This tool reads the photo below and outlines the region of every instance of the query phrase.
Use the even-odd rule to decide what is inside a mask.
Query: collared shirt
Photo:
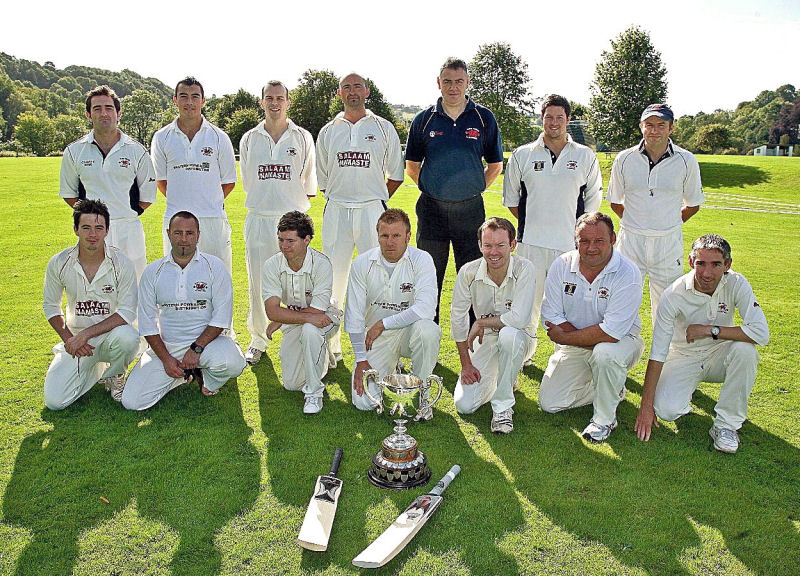
[[[693,154],[673,144],[670,139],[671,156],[660,160],[651,167],[651,161],[646,153],[642,154],[638,145],[620,152],[614,160],[609,182],[607,198],[610,203],[624,204],[624,212],[620,224],[621,228],[643,235],[662,236],[680,228],[682,224],[681,212],[682,206],[699,206],[705,199],[702,189],[699,165]]]
[[[180,129],[176,120],[157,131],[152,139],[151,152],[157,180],[167,180],[167,187],[165,219],[182,210],[188,210],[198,217],[225,218],[223,184],[235,183],[237,178],[235,158],[232,144],[227,134],[204,118],[199,130],[190,141],[186,134]]]
[[[291,310],[298,310],[309,307],[322,311],[326,311],[330,305],[333,276],[331,263],[326,255],[308,246],[302,266],[299,270],[293,271],[283,253],[279,252],[268,259],[264,265],[262,276],[262,300],[266,302],[270,297],[278,297],[283,304]]]
[[[135,269],[131,261],[117,248],[105,246],[105,257],[91,282],[87,278],[78,258],[79,249],[77,245],[60,252],[51,258],[45,272],[43,303],[44,315],[48,319],[62,314],[62,299],[65,291],[67,296],[65,324],[73,334],[100,322],[117,312],[129,325],[136,321],[137,289]]]
[[[741,328],[744,333],[759,345],[764,346],[769,342],[769,330],[763,310],[758,303],[750,285],[744,276],[730,270],[722,277],[712,296],[694,289],[695,271],[691,270],[668,287],[663,293],[659,301],[653,335],[650,359],[664,362],[671,350],[688,355],[705,353],[726,341],[709,338],[699,339],[690,344],[686,342],[686,329],[691,324],[715,325],[728,327],[735,326],[735,310],[738,310],[742,321]]]
[[[224,263],[218,257],[197,251],[192,260],[182,269],[170,254],[148,265],[141,278],[139,288],[139,331],[141,336],[160,335],[165,344],[189,345],[209,326],[227,329],[232,325],[233,299],[232,280]]]
[[[311,206],[308,196],[316,196],[317,184],[315,152],[313,138],[309,132],[288,119],[288,127],[276,143],[266,130],[263,122],[243,135],[239,146],[241,179],[246,196],[245,206],[248,210],[267,216],[280,216],[294,210],[306,212]]]
[[[500,132],[495,117],[491,111],[468,98],[465,109],[455,121],[444,112],[441,96],[436,104],[417,114],[409,130],[405,160],[422,163],[419,179],[420,190],[436,199],[448,201],[462,201],[481,194],[486,187],[482,158],[488,163],[502,162],[503,156]]]
[[[317,140],[317,177],[320,190],[324,190],[326,199],[348,206],[357,206],[373,200],[388,201],[389,197],[386,182],[387,175],[389,180],[402,181],[405,177],[400,142],[395,128],[390,122],[367,110],[366,115],[353,124],[344,118],[344,112],[340,113],[320,130]]]
[[[377,321],[382,320],[387,330],[403,328],[419,319],[434,319],[437,300],[436,273],[432,258],[428,253],[409,245],[403,256],[399,259],[390,276],[382,263],[380,246],[358,255],[352,265],[348,282],[345,318],[345,331],[349,333],[364,333]]]
[[[470,328],[469,319],[469,311],[472,307],[477,318],[499,317],[503,324],[525,332],[534,338],[537,330],[536,321],[532,316],[535,287],[534,265],[527,259],[512,255],[505,277],[499,287],[489,276],[485,258],[476,259],[464,265],[458,272],[453,291],[451,306],[451,336],[455,342],[463,342],[467,340]]]
[[[632,261],[614,249],[610,261],[590,284],[579,270],[579,254],[576,249],[559,256],[550,267],[545,284],[545,294],[541,312],[542,322],[548,321],[556,325],[568,322],[578,329],[598,325],[608,335],[618,340],[627,335],[638,335],[642,329],[639,311],[642,300],[642,281],[639,269]]]
[[[543,133],[537,140],[517,148],[509,157],[503,182],[503,205],[509,207],[518,207],[518,240],[525,244],[558,250],[565,252],[575,248],[574,235],[579,199],[583,197],[584,212],[598,211],[602,198],[602,180],[596,155],[590,148],[574,142],[571,136],[567,135],[567,143],[554,163],[552,159],[552,152],[545,146]]]
[[[59,196],[63,198],[85,198],[103,201],[107,206],[112,219],[137,218],[140,212],[139,202],[153,203],[156,199],[156,188],[155,175],[150,157],[143,145],[120,131],[120,138],[105,157],[95,141],[93,129],[86,135],[67,146],[64,151],[61,164]]]

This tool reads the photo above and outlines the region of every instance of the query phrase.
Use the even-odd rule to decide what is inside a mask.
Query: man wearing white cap
[[[664,289],[683,274],[683,252],[682,224],[698,212],[704,199],[698,162],[693,154],[675,145],[669,137],[673,130],[674,114],[666,104],[651,104],[641,115],[640,128],[643,138],[640,144],[619,153],[613,162],[607,197],[612,209],[621,219],[617,249],[633,260],[640,269],[643,278],[649,275],[651,313],[654,322],[659,298]]]

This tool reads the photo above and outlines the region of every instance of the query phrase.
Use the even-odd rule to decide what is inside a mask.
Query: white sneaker
[[[100,379],[99,381],[110,394],[113,400],[114,400],[120,403],[126,382],[124,373],[117,375]]]
[[[265,352],[252,346],[248,348],[248,349],[244,356],[246,361],[247,365],[253,366],[259,362],[264,353]]]
[[[739,445],[739,439],[737,431],[730,429],[712,426],[709,433],[713,441],[714,448],[719,451],[726,453],[733,454],[737,452]]]
[[[609,437],[612,431],[616,428],[618,424],[616,419],[609,425],[602,425],[597,423],[592,419],[582,432],[582,437],[594,443],[602,443]]]
[[[315,414],[319,413],[322,409],[323,403],[323,397],[307,396],[306,395],[303,411],[304,414]]]
[[[513,431],[513,408],[508,409],[498,413],[494,413],[491,422],[490,428],[493,433],[508,434]]]

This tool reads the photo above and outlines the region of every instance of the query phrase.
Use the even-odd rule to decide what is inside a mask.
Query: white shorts
[[[526,244],[519,242],[516,249],[516,254],[527,259],[532,262],[534,267],[535,289],[532,316],[536,322],[537,328],[541,324],[540,320],[541,310],[544,294],[545,284],[547,273],[552,264],[563,252],[559,250]],[[535,353],[538,340],[534,334],[533,348],[529,357],[533,357]]]
[[[106,237],[106,244],[119,249],[133,262],[138,282],[147,264],[145,237],[143,226],[140,218],[127,218],[125,219],[112,219],[110,223],[108,235]]]
[[[251,337],[250,347],[256,348],[262,351],[266,350],[268,342],[266,331],[268,324],[262,293],[262,273],[265,262],[279,251],[277,236],[277,226],[280,216],[263,216],[249,211],[245,219],[244,228],[245,250],[249,291],[249,308],[247,320],[247,327]]]

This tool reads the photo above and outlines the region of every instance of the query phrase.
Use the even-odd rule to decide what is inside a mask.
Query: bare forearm
[[[622,218],[624,211],[624,205],[622,204],[610,203],[610,206],[613,212],[620,218]]]
[[[516,218],[519,219],[519,208],[518,206],[514,206],[512,207],[508,207],[509,212]]]
[[[686,222],[688,220],[698,212],[701,206],[684,206],[681,211],[681,217],[683,222]]]
[[[226,198],[234,188],[235,187],[235,183],[226,183],[221,185],[223,196]]]
[[[193,341],[197,344],[203,347],[205,347],[211,342],[217,338],[222,332],[223,328],[212,326],[207,326],[201,334]]]
[[[51,317],[48,321],[51,326],[56,332],[59,336],[63,342],[65,342],[74,335],[72,333],[66,326],[64,316],[59,315]]]
[[[324,314],[324,311],[309,307],[298,310],[294,310],[278,305],[266,305],[266,314],[271,321],[278,322],[282,324],[301,324],[311,322],[317,314]]]
[[[125,325],[127,323],[117,312],[102,321],[86,328],[81,332],[88,338],[90,338],[104,334],[119,326]]]
[[[421,163],[419,162],[406,161],[406,172],[409,177],[413,180],[415,184],[419,184],[419,178],[421,167]]]
[[[497,163],[491,163],[487,165],[484,172],[485,176],[485,185],[487,189],[490,187],[502,171],[502,161]]]
[[[462,369],[472,366],[471,358],[469,353],[468,342],[465,341],[461,342],[456,342],[457,349]]]
[[[389,197],[391,198],[395,192],[400,186],[402,183],[402,181],[392,180],[387,180],[387,184],[386,182]]]
[[[596,345],[603,342],[609,342],[613,343],[619,341],[603,331],[598,324],[581,329],[569,331],[562,330],[559,344],[588,348],[592,348]],[[566,323],[570,326],[572,324]]]
[[[664,363],[656,360],[649,360],[647,366],[646,372],[644,380],[641,401],[641,406],[653,407],[655,394]]]

